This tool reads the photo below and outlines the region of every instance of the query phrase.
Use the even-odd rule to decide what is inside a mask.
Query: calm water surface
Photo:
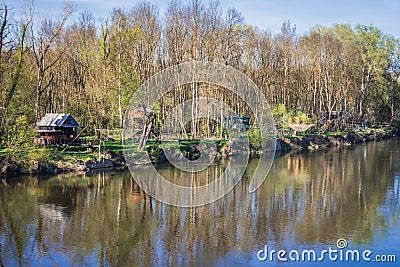
[[[47,178],[27,177],[8,180],[6,184],[0,185],[0,266],[289,266],[399,266],[400,260],[400,139],[342,149],[333,149],[298,155],[286,155],[276,158],[268,177],[259,190],[252,195],[248,194],[249,180],[257,161],[251,160],[244,178],[230,193],[220,200],[209,205],[196,208],[178,208],[165,205],[149,197],[135,184],[129,172],[101,172],[77,176],[63,174]],[[256,253],[267,245],[269,250],[314,250],[318,252],[329,247],[337,249],[336,240],[343,237],[348,243],[347,249],[371,250],[374,255],[395,255],[398,263],[389,263],[329,261],[328,256],[323,263],[281,262],[269,258],[263,262],[258,260]],[[216,162],[199,176],[193,177],[201,182],[215,179],[224,169],[228,162]],[[165,176],[177,182],[188,177],[171,166],[160,166],[159,171]],[[142,175],[146,175],[145,167]]]

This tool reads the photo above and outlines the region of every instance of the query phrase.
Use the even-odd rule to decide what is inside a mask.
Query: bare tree
[[[52,67],[58,62],[63,54],[63,50],[55,51],[52,46],[55,44],[56,40],[60,35],[65,24],[68,18],[74,11],[74,6],[69,2],[64,2],[63,13],[61,19],[55,20],[48,18],[42,18],[40,26],[37,32],[32,23],[30,29],[32,51],[35,59],[36,73],[37,71],[35,89],[36,93],[35,110],[35,121],[39,120],[42,95],[51,84],[54,78],[54,73],[51,72]],[[33,8],[31,8],[31,20],[33,17]]]

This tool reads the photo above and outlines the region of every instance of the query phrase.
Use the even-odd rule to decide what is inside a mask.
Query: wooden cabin
[[[77,136],[77,132],[78,128],[82,127],[76,121],[70,114],[54,113],[48,113],[37,123],[38,129],[37,131],[38,135],[34,140],[34,143],[40,145],[58,145],[69,144]]]

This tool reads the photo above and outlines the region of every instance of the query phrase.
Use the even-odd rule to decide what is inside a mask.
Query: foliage
[[[34,130],[30,123],[29,124],[27,116],[23,115],[16,117],[14,124],[11,126],[7,128],[6,137],[7,135],[6,143],[7,147],[12,148],[24,148],[31,147],[33,144],[33,138],[35,134]]]
[[[290,118],[290,116],[286,109],[285,105],[283,104],[277,104],[272,107],[272,114],[274,118],[277,129],[288,129],[288,125]]]
[[[291,112],[288,112],[284,104],[278,104],[274,106],[273,105],[272,112],[276,126],[278,130],[288,130],[289,128],[289,124],[308,124],[312,121],[311,120],[307,114],[297,109]]]
[[[40,162],[44,163],[49,162],[52,156],[52,152],[50,150],[43,148],[37,148],[39,149],[34,149],[28,150],[27,158]]]
[[[317,26],[305,34],[297,34],[295,26],[288,21],[283,22],[280,34],[273,34],[247,24],[238,10],[230,8],[225,15],[217,0],[208,5],[200,1],[181,3],[171,0],[164,14],[159,13],[157,7],[147,2],[141,2],[125,9],[115,7],[110,18],[96,22],[88,10],[70,21],[73,8],[66,6],[62,17],[31,17],[21,18],[21,24],[14,21],[3,4],[0,10],[0,18],[9,31],[0,37],[0,42],[9,52],[0,51],[0,146],[10,146],[30,145],[31,132],[28,128],[47,112],[70,113],[92,133],[96,129],[118,129],[123,126],[123,120],[130,98],[141,84],[154,74],[166,68],[183,62],[200,61],[212,61],[232,66],[247,75],[264,93],[273,109],[273,113],[278,129],[287,130],[289,123],[310,123],[310,118],[321,120],[328,112],[355,110],[360,118],[367,113],[381,122],[394,122],[400,111],[400,54],[399,41],[375,26],[337,24],[330,27]],[[175,88],[158,102],[155,108],[158,112],[155,125],[160,126],[174,106],[192,99],[194,104],[193,115],[201,111],[196,99],[203,97],[213,98],[232,108],[236,114],[252,116],[248,106],[229,90],[213,85],[206,85],[199,83]],[[193,138],[223,138],[224,134],[217,122],[193,120],[184,133]],[[301,111],[294,112],[299,105],[303,107]],[[23,123],[16,119],[25,116]]]
[[[297,111],[292,114],[294,115],[291,115],[288,122],[290,123],[288,124],[309,124],[311,120],[308,115],[301,111]]]
[[[256,151],[260,151],[262,147],[262,142],[261,133],[260,129],[253,127],[251,127],[247,132],[251,149],[255,150]]]

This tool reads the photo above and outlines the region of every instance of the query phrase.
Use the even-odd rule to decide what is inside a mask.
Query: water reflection
[[[377,249],[390,249],[399,256],[400,239],[390,239],[393,244],[385,242],[392,233],[399,233],[400,204],[400,141],[390,141],[341,150],[335,149],[299,155],[286,155],[276,159],[264,184],[252,196],[248,192],[250,178],[258,160],[250,160],[244,179],[224,198],[207,206],[192,208],[176,208],[159,203],[143,192],[133,180],[128,172],[101,172],[80,176],[60,175],[46,179],[30,178],[20,178],[0,187],[0,265],[10,266],[49,265],[57,264],[63,266],[77,265],[124,266],[177,266],[248,265],[255,262],[257,250],[267,244],[280,248],[317,247],[334,244],[339,237],[348,239],[352,247],[363,246],[373,246]],[[215,164],[203,172],[204,177],[196,177],[200,181],[212,180],[225,169],[226,163]],[[168,166],[159,166],[160,172],[172,181],[185,183],[180,179],[187,179],[177,170]]]

